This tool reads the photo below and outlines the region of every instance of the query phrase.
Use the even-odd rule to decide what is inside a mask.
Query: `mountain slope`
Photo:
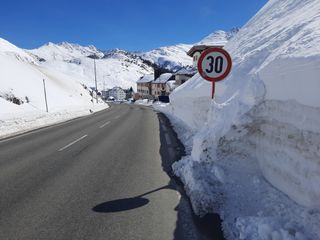
[[[67,74],[64,74],[54,69],[47,68],[41,65],[40,59],[13,45],[5,40],[0,39],[0,137],[37,128],[79,116],[90,114],[90,112],[107,107],[107,104],[93,104],[91,94],[77,79]],[[46,112],[43,79],[45,80],[47,99],[49,113]]]
[[[225,31],[219,30],[214,32],[195,44],[181,44],[170,46],[161,47],[144,53],[139,54],[141,57],[150,61],[158,65],[163,67],[174,71],[180,69],[181,67],[192,66],[192,58],[185,54],[190,50],[193,45],[224,45],[231,39],[236,35],[239,30],[238,28],[234,28],[229,31]]]
[[[40,110],[44,109],[43,84],[43,79],[46,80],[48,91],[48,97],[50,101],[51,109],[63,108],[67,105],[79,105],[87,103],[89,104],[91,99],[88,91],[84,89],[81,84],[70,76],[51,69],[46,68],[40,65],[37,59],[33,57],[23,50],[18,48],[4,40],[0,39],[0,59],[1,73],[0,84],[1,82],[0,95],[3,98],[13,96],[25,103],[26,105],[22,104],[21,108],[25,107],[31,110],[37,109]],[[0,111],[3,112],[3,107]]]
[[[49,43],[37,49],[27,51],[45,60],[42,65],[47,68],[54,69],[75,77],[88,86],[95,86],[94,79],[94,62],[93,58],[96,58],[96,68],[98,85],[98,89],[109,88],[116,86],[120,86],[126,88],[132,87],[135,88],[135,83],[142,75],[152,73],[152,67],[135,55],[119,50],[115,50],[107,52],[102,52],[91,46],[86,47],[75,44],[65,43],[57,44]]]
[[[177,44],[179,45],[162,47],[151,51],[140,54],[141,57],[154,63],[160,66],[168,69],[173,71],[185,66],[191,66],[192,64],[192,58],[187,55],[188,50],[192,47],[192,45],[182,44]]]
[[[230,40],[238,33],[240,29],[238,28],[234,28],[229,31],[228,32],[220,30],[214,32],[210,34],[197,43],[197,45],[215,45],[213,44],[220,45],[225,45]]]
[[[25,62],[30,63],[38,64],[38,59],[35,57],[29,54],[24,50],[17,47],[4,39],[0,38],[0,52],[2,55],[11,56],[17,59]]]
[[[136,88],[136,81],[143,75],[152,73],[154,65],[174,71],[179,70],[180,68],[192,65],[192,58],[185,54],[193,45],[184,44],[180,44],[172,46],[167,46],[143,53],[131,53],[123,50],[117,49],[109,51],[103,51],[99,50],[93,46],[83,46],[64,42],[59,44],[49,43],[37,49],[27,50],[35,57],[41,60],[41,65],[48,68],[57,70],[76,77],[82,82],[88,86],[94,86],[94,80],[93,57],[96,56],[98,89],[109,88],[116,86],[120,86],[126,88],[131,87]],[[229,32],[218,31],[205,38],[197,44],[224,44],[235,35],[236,31],[233,30]]]

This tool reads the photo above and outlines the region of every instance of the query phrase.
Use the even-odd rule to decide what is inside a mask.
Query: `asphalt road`
[[[113,105],[110,109],[81,118],[0,141],[0,240],[60,240],[139,239],[161,240],[174,239],[207,239],[208,235],[202,232],[192,214],[189,203],[176,181],[172,178],[170,165],[179,158],[183,150],[167,119],[149,108],[135,105],[120,104]]]

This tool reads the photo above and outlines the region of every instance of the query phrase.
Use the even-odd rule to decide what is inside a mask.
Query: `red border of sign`
[[[232,66],[232,61],[231,57],[227,51],[221,48],[217,48],[213,47],[215,48],[210,48],[203,51],[201,54],[197,65],[199,74],[206,80],[209,81],[218,81],[222,80],[230,73]],[[205,73],[202,68],[202,61],[203,61],[205,56],[209,53],[211,53],[212,52],[219,52],[223,54],[226,58],[228,62],[228,66],[224,74],[219,77],[215,78],[208,77]]]

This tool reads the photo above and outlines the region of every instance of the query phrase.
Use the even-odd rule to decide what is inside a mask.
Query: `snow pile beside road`
[[[137,100],[136,99],[135,104],[140,105],[151,106],[153,104],[153,100],[143,99],[138,99],[140,100]]]
[[[52,112],[47,113],[43,111],[35,111],[37,110],[22,112],[24,113],[16,113],[20,111],[13,111],[12,106],[10,106],[11,114],[6,114],[4,118],[0,118],[0,139],[32,130],[73,119],[79,117],[85,116],[104,109],[108,108],[108,104],[98,104],[90,106],[73,107],[66,109],[56,110]],[[4,100],[0,99],[0,105],[2,106]]]
[[[1,39],[0,44],[0,137],[6,136],[15,132],[20,132],[43,126],[82,115],[108,107],[108,105],[101,103],[93,105],[91,97],[88,90],[76,80],[72,76],[34,64],[31,60],[34,58],[24,51]],[[46,85],[49,114],[46,111],[43,84],[43,78],[46,82]]]
[[[217,212],[222,216],[225,235],[229,239],[320,239],[320,190],[319,186],[320,174],[320,84],[319,80],[320,72],[320,2],[316,0],[270,0],[240,31],[225,47],[232,54],[234,67],[230,76],[225,80],[216,84],[216,101],[210,101],[211,84],[197,75],[185,84],[176,89],[170,97],[171,104],[162,108],[191,129],[194,133],[191,153],[173,166],[175,172],[182,180],[191,199],[195,211],[200,215],[209,212]]]

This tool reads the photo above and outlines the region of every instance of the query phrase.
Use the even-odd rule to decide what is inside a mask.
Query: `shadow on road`
[[[179,203],[174,209],[177,213],[177,220],[173,240],[224,240],[223,234],[221,228],[221,220],[218,214],[208,214],[201,218],[195,215],[192,210],[191,204],[183,188],[182,184],[178,178],[174,176],[171,165],[176,161],[180,160],[185,154],[185,150],[183,145],[179,140],[176,133],[174,131],[168,118],[163,114],[157,113],[158,116],[160,129],[159,128],[161,145],[159,150],[161,157],[163,170],[165,171],[170,178],[170,182],[165,186],[149,191],[134,197],[119,199],[99,204],[92,208],[93,212],[104,213],[108,213],[126,211],[142,207],[149,203],[149,199],[146,198],[147,195],[166,189],[174,190],[179,192],[181,196]],[[171,141],[167,142],[169,138]]]
[[[149,200],[145,198],[141,197],[136,197],[132,198],[125,198],[117,200],[110,201],[102,203],[94,207],[92,210],[96,212],[103,213],[118,212],[125,211],[141,207],[149,203]]]
[[[103,213],[117,212],[130,210],[141,207],[149,203],[149,199],[143,197],[147,195],[164,189],[174,189],[173,186],[167,185],[142,194],[135,197],[129,198],[125,198],[106,202],[96,205],[92,210],[96,212]]]

